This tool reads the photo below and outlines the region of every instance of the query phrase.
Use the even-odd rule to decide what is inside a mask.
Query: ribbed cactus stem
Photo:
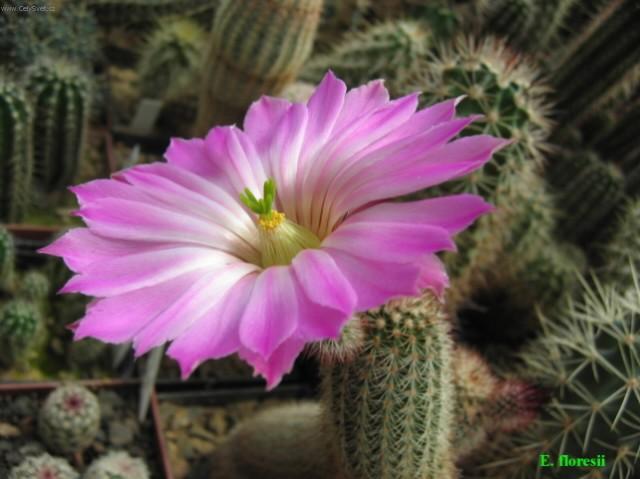
[[[293,82],[311,50],[322,9],[322,0],[222,0],[215,19],[203,73],[204,81],[200,92],[199,109],[195,128],[196,134],[204,134],[214,125],[238,122],[250,104],[264,94],[276,95],[288,84]]]
[[[35,108],[34,142],[35,150],[35,175],[45,190],[51,191],[63,188],[72,183],[80,168],[87,134],[90,109],[90,85],[87,76],[71,65],[62,62],[39,65],[32,71],[29,78],[30,89],[34,98]]]
[[[5,80],[0,72],[0,222],[20,222],[26,214],[30,199],[33,171],[33,152],[31,138],[31,129],[32,115],[26,93],[23,88],[9,80]]]
[[[24,366],[27,362],[31,350],[36,344],[38,340],[39,334],[42,330],[42,319],[39,310],[33,303],[16,300],[11,300],[3,305],[0,309],[0,360],[7,366],[12,366],[16,365],[20,367]]]
[[[0,291],[11,291],[14,285],[15,271],[15,248],[13,238],[10,232],[0,224]]]
[[[362,314],[360,319],[365,330],[364,349],[350,362],[322,366],[323,398],[327,427],[333,436],[340,460],[346,473],[354,479],[388,479],[395,478],[448,479],[457,477],[451,447],[454,391],[449,323],[442,311],[442,305],[430,293],[421,298],[396,300],[378,309]]]

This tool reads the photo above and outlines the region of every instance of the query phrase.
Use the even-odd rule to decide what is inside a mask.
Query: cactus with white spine
[[[29,88],[33,96],[35,106],[33,135],[35,172],[36,178],[47,192],[66,187],[72,183],[80,168],[86,140],[90,110],[90,98],[91,84],[88,76],[71,64],[61,61],[43,63],[33,68],[29,75]]]
[[[35,304],[18,300],[11,300],[3,305],[0,309],[0,359],[6,366],[22,366],[28,358],[30,351],[37,345],[40,334],[42,330],[42,318],[38,308]]]
[[[192,20],[184,18],[174,18],[170,17],[161,19],[156,27],[147,38],[142,48],[138,68],[141,90],[142,94],[150,98],[174,99],[184,95],[200,82],[199,75],[202,62],[202,52],[204,48],[206,37],[205,30]]]
[[[29,206],[32,185],[33,169],[33,152],[31,132],[32,126],[32,111],[24,88],[11,80],[5,72],[0,71],[0,222],[18,222],[23,219]]]
[[[38,456],[28,456],[18,465],[11,469],[8,479],[80,479],[79,475],[70,465],[67,461],[61,458],[53,457],[46,453]]]
[[[331,70],[352,88],[377,78],[393,79],[399,71],[411,70],[419,59],[425,55],[432,42],[432,36],[428,28],[417,22],[409,20],[387,22],[371,26],[365,30],[346,33],[330,52],[313,57],[305,66],[301,74],[302,79],[316,83],[320,81],[327,71]]]
[[[66,384],[55,389],[46,399],[38,415],[38,434],[51,451],[67,454],[78,452],[90,445],[97,435],[100,424],[100,407],[96,396],[85,387],[74,384]]]
[[[222,0],[216,15],[204,64],[203,76],[206,80],[200,89],[199,108],[195,128],[196,134],[205,134],[213,125],[239,122],[250,104],[264,94],[277,96],[286,85],[294,81],[311,51],[322,9],[322,0]]]
[[[636,412],[640,409],[639,387],[640,360],[637,353],[640,346],[640,293],[637,273],[633,267],[634,286],[603,286],[597,279],[592,287],[585,284],[582,296],[576,301],[569,302],[563,311],[551,318],[542,317],[543,334],[522,353],[523,375],[550,389],[552,400],[542,409],[540,422],[525,433],[517,435],[486,450],[482,468],[490,478],[533,479],[544,471],[545,477],[566,477],[567,469],[558,467],[558,459],[563,453],[573,457],[606,458],[605,467],[586,467],[572,470],[575,478],[612,477],[631,477],[635,461],[639,460],[640,440],[638,433],[640,423]],[[541,468],[537,467],[540,452],[548,453],[555,467]],[[499,450],[499,460],[495,457]]]
[[[360,315],[365,334],[363,349],[351,362],[322,365],[322,395],[327,430],[333,439],[341,466],[346,474],[354,479],[411,477],[447,479],[457,477],[454,454],[451,445],[454,423],[453,409],[454,393],[451,351],[450,325],[438,300],[429,293],[423,297],[392,301],[387,305]]]
[[[150,479],[150,474],[148,468],[144,461],[141,459],[130,456],[127,452],[121,451],[111,452],[97,459],[92,463],[84,474],[83,479]]]

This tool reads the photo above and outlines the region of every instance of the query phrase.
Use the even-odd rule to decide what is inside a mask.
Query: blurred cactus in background
[[[79,475],[70,465],[65,459],[53,457],[46,453],[38,456],[29,456],[11,470],[8,479],[30,479],[39,478],[54,479],[80,479]]]
[[[13,238],[11,234],[4,226],[0,225],[0,292],[8,292],[13,291],[15,274],[15,247]]]
[[[19,300],[10,300],[0,307],[0,360],[7,366],[13,366],[24,367],[28,359],[30,352],[36,345],[43,327],[41,314],[35,304]]]
[[[5,72],[0,72],[0,222],[19,222],[24,216],[31,201],[33,172],[32,119],[32,113],[27,94],[23,87],[9,79]]]
[[[35,177],[45,191],[53,191],[65,188],[73,182],[79,170],[83,157],[88,127],[91,96],[91,86],[90,79],[76,67],[63,61],[46,62],[34,67],[29,73],[29,90],[34,100],[34,118],[33,137],[35,168]]]
[[[161,17],[169,15],[178,15],[185,16],[208,13],[207,19],[222,0],[85,0],[86,6],[95,16],[100,24],[108,27],[153,22]]]
[[[278,95],[286,85],[294,81],[300,69],[310,54],[322,10],[322,0],[272,0],[267,2],[260,0],[221,0],[211,34],[203,72],[204,81],[201,88],[195,130],[196,134],[204,134],[214,125],[239,122],[250,104],[264,94]]]

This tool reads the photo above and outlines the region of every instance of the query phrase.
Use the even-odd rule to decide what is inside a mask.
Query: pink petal
[[[205,148],[205,144],[204,140],[197,138],[188,140],[177,138],[172,138],[169,146],[164,156],[169,164],[176,165],[200,176],[207,178],[216,178],[220,176],[220,171],[218,166],[210,161]]]
[[[212,129],[208,134],[205,140],[206,149],[210,159],[222,173],[223,177],[229,182],[234,192],[238,194],[248,188],[255,193],[261,192],[264,183],[268,177],[254,144],[250,137],[240,130],[234,127],[218,127]]]
[[[286,99],[263,96],[249,107],[244,120],[243,128],[246,133],[252,140],[258,151],[262,152],[270,143],[273,127],[279,123],[282,117],[288,110],[291,105]]]
[[[389,102],[389,95],[382,80],[374,80],[362,86],[350,90],[346,93],[344,105],[336,122],[334,130],[338,132],[350,127],[352,123],[359,119],[368,115],[374,111],[382,107]]]
[[[118,258],[102,263],[92,263],[85,268],[82,273],[75,276],[62,288],[61,292],[76,292],[99,297],[118,295],[138,289],[153,286],[190,272],[238,262],[236,258],[212,249],[192,247],[175,247],[170,249],[155,251],[147,251]]]
[[[238,263],[210,270],[196,281],[173,303],[149,322],[145,326],[134,338],[134,348],[138,357],[151,349],[177,337],[203,316],[210,315],[217,305],[223,301],[228,291],[233,287],[245,276],[258,270],[257,266],[245,263]]]
[[[410,262],[425,254],[445,250],[455,250],[455,245],[446,229],[422,224],[414,224],[368,221],[354,221],[348,224],[340,225],[337,230],[325,239],[322,246],[343,250],[354,256],[375,259],[382,258],[386,261],[397,262]]]
[[[243,312],[252,292],[256,276],[256,273],[245,277],[236,283],[206,315],[196,320],[185,332],[175,339],[167,350],[167,354],[177,360],[180,365],[183,379],[187,378],[200,363],[208,359],[216,359],[232,354],[241,348],[238,329]]]
[[[492,206],[479,196],[470,194],[461,194],[450,196],[433,198],[419,201],[400,203],[395,203],[388,202],[369,207],[349,217],[339,228],[352,222],[369,221],[382,221],[393,223],[430,225],[445,229],[450,234],[456,234],[469,226],[481,215],[493,210]]]
[[[421,267],[420,276],[418,282],[418,287],[422,289],[427,288],[433,290],[442,299],[445,290],[449,285],[449,279],[444,266],[440,260],[436,255],[430,254],[425,257],[420,261]]]
[[[239,355],[254,367],[255,372],[265,377],[267,384],[267,390],[271,390],[278,385],[284,375],[292,370],[296,359],[302,351],[306,340],[293,336],[285,340],[273,353],[268,359],[265,359],[258,354],[246,348],[241,349]]]
[[[91,264],[97,262],[103,263],[122,256],[170,248],[175,246],[167,243],[158,243],[139,241],[129,241],[103,238],[93,233],[87,228],[75,228],[70,230],[53,243],[39,250],[39,253],[62,257],[69,268],[75,272],[82,272]]]
[[[242,344],[247,348],[259,354],[264,358],[268,358],[284,341],[292,335],[298,326],[299,315],[298,306],[295,295],[296,291],[293,274],[291,268],[282,266],[274,266],[263,271],[256,280],[255,285],[242,317],[239,331]]]
[[[356,293],[358,300],[356,307],[356,311],[362,311],[385,304],[390,298],[405,296],[414,296],[419,294],[418,281],[421,270],[421,266],[411,263],[396,263],[356,257],[352,254],[333,248],[323,248],[323,250],[331,255],[340,270],[347,279]]]
[[[140,329],[150,320],[165,309],[184,293],[195,280],[202,275],[203,270],[195,270],[153,286],[133,291],[120,295],[93,301],[87,308],[86,314],[78,324],[73,337],[77,340],[89,337],[112,343],[125,342],[131,340]]]

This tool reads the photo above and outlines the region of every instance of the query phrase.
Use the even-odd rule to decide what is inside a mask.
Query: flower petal
[[[266,96],[263,96],[249,107],[244,119],[243,128],[246,133],[252,140],[258,152],[264,151],[270,142],[273,127],[279,123],[282,117],[288,110],[292,103],[284,99]]]
[[[253,366],[255,372],[265,377],[267,384],[267,390],[272,390],[281,380],[284,375],[292,370],[296,359],[302,351],[306,340],[293,336],[287,339],[272,353],[268,359],[264,359],[261,355],[245,348],[240,350],[239,355]]]
[[[431,254],[426,256],[420,261],[421,267],[420,276],[418,282],[418,287],[422,289],[428,288],[434,291],[438,297],[442,298],[445,290],[449,285],[449,279],[443,264],[436,255]]]
[[[205,146],[204,140],[197,138],[188,140],[179,138],[172,138],[169,146],[164,156],[169,164],[176,165],[200,176],[211,179],[220,177],[221,173],[219,166],[210,161]]]

